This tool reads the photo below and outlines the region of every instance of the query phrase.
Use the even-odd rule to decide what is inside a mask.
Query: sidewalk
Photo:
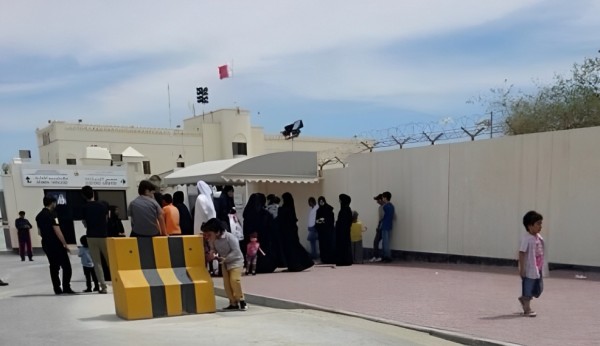
[[[18,255],[0,253],[0,276],[11,284],[0,288],[0,345],[42,345],[46,346],[81,345],[253,345],[269,346],[290,345],[369,345],[402,346],[454,346],[458,344],[415,331],[353,317],[310,309],[306,310],[275,309],[251,303],[248,311],[210,313],[127,321],[116,316],[112,286],[107,294],[92,293],[72,295],[54,295],[50,281],[46,256],[35,256],[33,262],[21,262]],[[83,272],[76,256],[72,254],[71,259],[74,268],[72,286],[77,291],[84,289]],[[227,299],[216,297],[217,307],[227,306]]]
[[[580,272],[562,271],[552,271],[549,277],[544,279],[545,290],[540,299],[533,300],[532,307],[539,313],[536,318],[523,318],[517,298],[520,294],[520,280],[516,274],[516,268],[491,266],[408,262],[395,262],[391,264],[369,264],[335,268],[318,266],[301,273],[280,272],[243,277],[243,287],[249,301],[257,300],[268,306],[295,308],[312,307],[328,311],[344,312],[415,329],[459,335],[458,341],[475,344],[493,344],[490,340],[527,345],[600,345],[600,273],[586,273],[587,279],[583,280],[574,278]],[[222,288],[222,280],[216,277],[214,286]]]

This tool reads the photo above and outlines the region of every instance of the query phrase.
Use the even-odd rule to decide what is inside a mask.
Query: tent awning
[[[281,176],[225,176],[225,175],[221,177],[227,182],[230,183],[263,182],[272,183],[315,183],[319,181],[318,177],[313,178],[305,177],[297,177],[291,176],[287,177]]]
[[[313,183],[318,182],[317,157],[317,152],[278,152],[258,156],[203,162],[178,170],[166,176],[163,181],[168,185],[194,184],[201,179],[210,184],[217,185],[254,182],[299,183]]]

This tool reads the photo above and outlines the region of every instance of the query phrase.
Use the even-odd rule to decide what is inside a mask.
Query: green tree
[[[575,63],[568,78],[557,74],[550,85],[538,86],[536,92],[529,94],[513,91],[513,85],[491,90],[492,97],[482,101],[488,105],[488,110],[502,116],[504,120],[504,134],[513,135],[588,127],[595,126],[600,126],[600,58],[585,58],[582,64]]]

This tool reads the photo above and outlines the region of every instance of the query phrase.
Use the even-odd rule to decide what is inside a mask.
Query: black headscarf
[[[339,199],[341,207],[349,207],[351,202],[351,197],[348,195],[344,194],[340,194],[339,197]]]
[[[285,209],[288,214],[294,221],[298,221],[297,220],[295,209],[295,205],[293,197],[290,192],[287,192],[282,195],[283,206],[279,209]]]

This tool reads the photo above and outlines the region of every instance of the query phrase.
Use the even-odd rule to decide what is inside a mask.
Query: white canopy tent
[[[295,152],[277,152],[258,156],[203,162],[176,171],[164,177],[164,183],[168,185],[181,185],[196,184],[200,179],[211,185],[242,185],[247,183],[260,182],[283,183],[315,183],[319,181],[317,165],[317,152],[309,152],[297,151]]]

